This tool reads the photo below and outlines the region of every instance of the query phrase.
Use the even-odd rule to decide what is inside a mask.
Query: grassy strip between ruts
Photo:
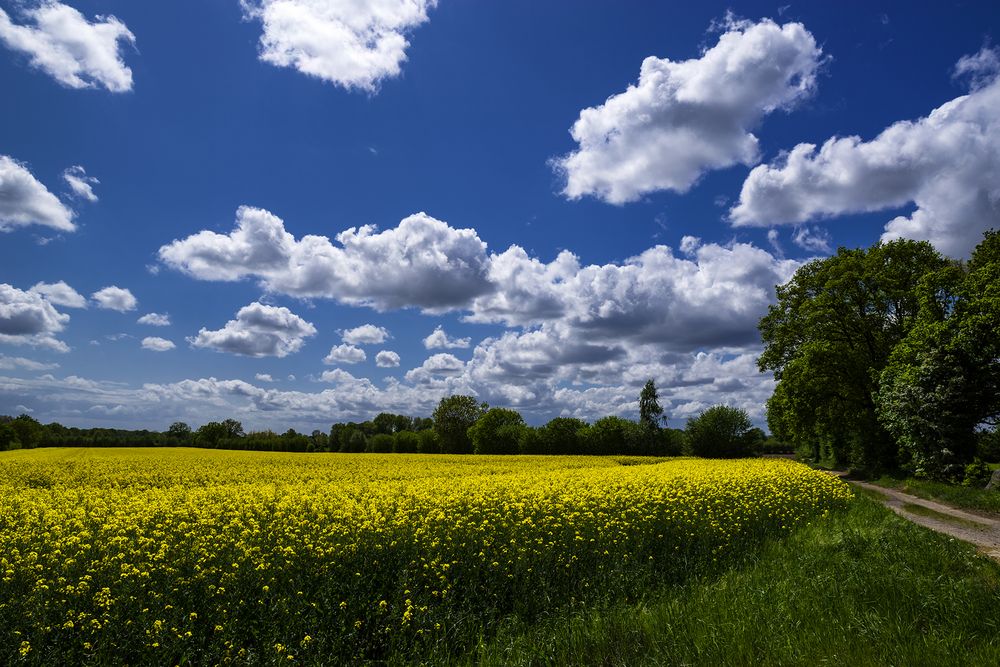
[[[562,613],[530,627],[508,627],[474,653],[454,662],[492,665],[591,664],[799,665],[803,664],[914,665],[1000,664],[1000,566],[974,552],[970,546],[915,526],[868,498],[858,497],[849,508],[794,531],[788,538],[768,542],[760,551],[718,576],[702,578],[646,596],[643,602]]]
[[[926,499],[936,500],[959,508],[976,510],[1000,514],[1000,491],[961,486],[912,478],[904,478],[892,476],[884,476],[870,481],[875,484],[894,489]]]

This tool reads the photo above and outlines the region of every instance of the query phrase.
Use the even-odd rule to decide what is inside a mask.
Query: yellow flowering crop
[[[526,619],[559,606],[624,595],[650,585],[679,579],[844,503],[851,492],[837,479],[784,460],[733,461],[622,459],[599,457],[507,457],[304,454],[158,449],[58,449],[0,453],[0,663],[124,663],[327,661],[379,658],[462,642],[512,613]]]

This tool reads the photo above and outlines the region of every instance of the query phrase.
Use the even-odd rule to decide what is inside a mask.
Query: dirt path
[[[844,480],[857,487],[873,492],[882,498],[885,505],[904,518],[935,531],[972,543],[983,553],[1000,561],[1000,520],[954,508],[934,501],[921,498],[892,489],[864,482],[852,480]]]

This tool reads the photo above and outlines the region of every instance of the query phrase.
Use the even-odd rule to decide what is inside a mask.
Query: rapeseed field
[[[532,619],[568,606],[634,596],[645,587],[678,580],[844,505],[852,495],[845,483],[785,460],[626,459],[605,457],[510,457],[302,454],[165,449],[55,449],[0,453],[0,664],[340,663],[363,660],[411,658],[467,648],[506,618]]]

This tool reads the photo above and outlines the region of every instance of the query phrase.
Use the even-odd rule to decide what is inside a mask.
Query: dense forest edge
[[[270,430],[246,432],[236,419],[209,422],[194,430],[184,422],[174,422],[166,431],[72,428],[56,423],[42,424],[28,415],[0,416],[0,450],[42,447],[193,447],[213,449],[301,452],[381,453],[671,456],[689,454],[710,457],[743,457],[765,452],[790,452],[787,446],[768,437],[762,429],[754,427],[747,411],[729,406],[713,406],[688,423],[684,430],[668,428],[654,380],[647,381],[639,397],[640,417],[638,422],[615,416],[602,417],[591,424],[576,418],[558,417],[539,427],[528,426],[516,410],[490,406],[471,396],[455,395],[442,398],[432,417],[424,418],[382,412],[367,422],[334,423],[328,433],[316,429],[307,435],[290,429],[280,435]]]

